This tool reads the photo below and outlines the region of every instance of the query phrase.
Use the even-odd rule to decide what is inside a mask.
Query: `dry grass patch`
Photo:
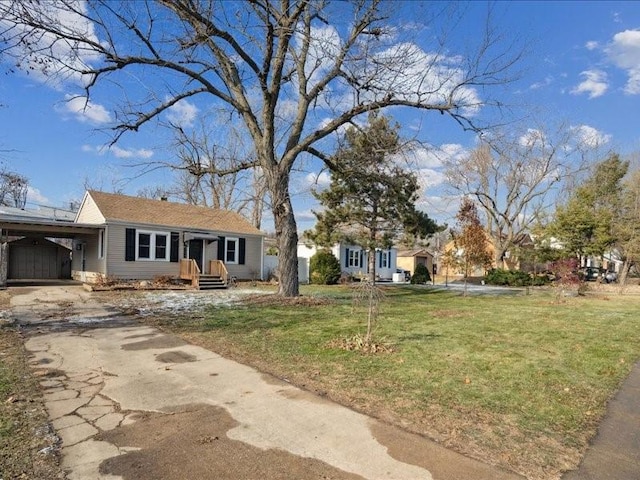
[[[28,363],[28,358],[21,338],[17,332],[6,327],[0,327],[0,478],[9,479],[49,480],[66,478],[58,464],[56,437],[48,422],[47,414],[44,408],[38,383],[31,373]]]

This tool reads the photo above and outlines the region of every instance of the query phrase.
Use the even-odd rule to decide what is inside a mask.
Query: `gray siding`
[[[108,275],[123,279],[128,279],[151,280],[157,276],[168,275],[174,277],[179,276],[179,262],[159,261],[146,261],[142,260],[134,261],[125,261],[125,232],[127,227],[123,225],[109,225],[107,237],[107,262],[106,266]],[[171,229],[154,228],[135,226],[131,226],[127,228],[136,228],[136,230],[154,231],[166,233],[170,233]],[[181,247],[179,253],[180,259],[182,256],[182,248]]]
[[[262,249],[262,241],[261,237],[248,237],[240,235],[235,235],[233,236],[246,238],[245,264],[241,265],[227,264],[226,266],[230,275],[235,276],[239,279],[260,279],[262,265],[261,261]],[[227,234],[229,236],[233,235]]]
[[[178,229],[157,228],[139,225],[118,225],[110,224],[107,231],[107,254],[106,271],[108,275],[123,279],[145,279],[150,280],[157,276],[164,275],[175,277],[179,276],[179,263],[166,261],[125,261],[125,234],[126,228],[135,228],[139,230],[163,232],[169,233],[173,231],[180,233],[179,258],[184,258],[183,232]],[[245,265],[226,265],[230,275],[235,276],[239,279],[247,279],[260,278],[261,272],[262,238],[225,233],[219,233],[224,236],[232,236],[246,239],[245,252]],[[217,259],[217,241],[207,244],[205,241],[205,274],[208,267],[208,261]]]
[[[76,237],[74,240],[72,255],[72,277],[77,280],[84,281],[93,281],[99,276],[106,275],[106,258],[98,259],[98,243],[99,234],[95,235],[85,235]],[[84,270],[83,267],[83,254],[84,256]]]

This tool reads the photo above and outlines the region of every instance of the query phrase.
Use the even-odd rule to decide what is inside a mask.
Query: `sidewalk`
[[[568,473],[563,476],[563,480],[640,480],[640,363],[637,363],[634,367],[618,393],[610,403],[605,417],[600,425],[596,436],[577,470]]]

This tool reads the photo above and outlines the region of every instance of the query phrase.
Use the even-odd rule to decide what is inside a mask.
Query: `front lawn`
[[[331,398],[339,402],[437,440],[461,452],[516,471],[533,479],[559,478],[559,472],[576,467],[605,410],[608,401],[640,356],[640,297],[611,295],[569,298],[556,305],[553,295],[541,292],[530,295],[463,297],[457,293],[414,287],[387,287],[375,339],[392,347],[392,353],[368,354],[336,348],[339,340],[365,333],[366,312],[354,307],[350,287],[303,287],[303,300],[279,304],[277,299],[258,298],[238,305],[211,307],[201,319],[164,319],[163,326],[186,336],[189,340]]]

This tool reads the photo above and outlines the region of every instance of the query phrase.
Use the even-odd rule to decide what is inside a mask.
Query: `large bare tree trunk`
[[[274,215],[275,232],[279,250],[278,278],[279,282],[278,294],[287,297],[298,296],[299,290],[297,247],[298,239],[296,222],[289,193],[289,174],[269,171],[267,177],[267,182],[271,198],[273,217]]]

